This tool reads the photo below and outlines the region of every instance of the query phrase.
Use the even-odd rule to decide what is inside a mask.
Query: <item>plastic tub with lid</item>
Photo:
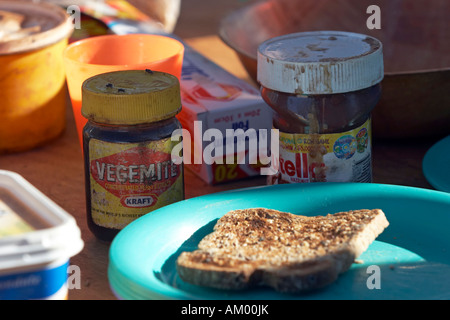
[[[66,122],[66,98],[65,71],[63,60],[63,52],[73,31],[73,25],[71,19],[64,9],[56,5],[42,2],[38,3],[21,1],[0,1],[0,117],[2,121],[0,128],[0,154],[27,150],[33,148],[59,136],[64,130]]]
[[[18,174],[13,172],[0,170],[0,300],[41,300],[68,299],[68,268],[70,258],[79,253],[84,246],[75,219]]]

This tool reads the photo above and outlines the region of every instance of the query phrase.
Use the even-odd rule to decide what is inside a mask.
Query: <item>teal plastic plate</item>
[[[450,194],[432,190],[380,184],[327,183],[323,184],[296,184],[254,188],[213,194],[182,201],[155,211],[133,222],[118,234],[111,245],[108,273],[111,288],[119,299],[244,299],[248,300],[305,299],[450,299]],[[177,275],[175,262],[180,252],[194,250],[201,239],[210,232],[218,219],[230,210],[263,207],[305,215],[321,215],[354,209],[382,208],[391,224],[348,271],[340,276],[336,282],[321,290],[306,294],[296,295],[278,293],[270,289],[261,288],[243,291],[225,291],[203,288],[183,282]]]
[[[425,156],[423,160],[422,166],[424,175],[428,182],[436,189],[441,191],[450,192],[450,135],[438,142],[429,149]]]

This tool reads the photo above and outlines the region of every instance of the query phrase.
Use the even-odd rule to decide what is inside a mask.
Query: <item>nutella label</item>
[[[143,143],[129,144],[112,143],[91,139],[89,147],[90,157],[91,208],[93,220],[96,224],[103,227],[115,229],[121,229],[134,220],[156,209],[183,199],[184,195],[183,182],[183,167],[172,162],[171,154],[174,144],[169,138],[158,141],[151,141]]]
[[[280,132],[280,136],[279,159],[272,159],[278,172],[274,175],[269,177],[269,184],[294,183],[325,182],[372,182],[372,176],[371,123],[370,119],[358,128],[343,133],[323,134],[292,134]]]

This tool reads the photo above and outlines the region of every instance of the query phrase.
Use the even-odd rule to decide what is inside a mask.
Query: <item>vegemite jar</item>
[[[261,94],[266,103],[274,110],[274,128],[279,130],[279,152],[272,151],[272,167],[275,171],[268,179],[268,184],[316,182],[372,182],[371,112],[381,97],[381,82],[384,76],[382,45],[377,39],[364,35],[346,32],[324,31],[290,34],[270,39],[262,43],[258,49],[258,66],[257,75],[261,88]]]
[[[158,208],[184,199],[183,163],[176,160],[180,155],[182,149],[181,126],[175,116],[181,111],[180,85],[177,78],[169,74],[160,72],[134,70],[107,73],[92,77],[84,82],[82,88],[82,113],[88,120],[83,132],[83,150],[85,161],[86,199],[88,224],[90,229],[100,240],[111,241],[119,231],[136,219]]]

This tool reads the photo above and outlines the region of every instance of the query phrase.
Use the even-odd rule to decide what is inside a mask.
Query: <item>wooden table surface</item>
[[[71,109],[67,106],[67,128],[62,136],[42,147],[27,152],[0,156],[0,168],[14,171],[20,174],[67,211],[75,217],[81,230],[85,246],[82,252],[71,260],[71,264],[79,266],[81,271],[81,289],[71,289],[68,298],[76,300],[93,299],[100,300],[115,299],[110,289],[107,278],[108,254],[109,244],[97,240],[88,229],[85,216],[85,186],[83,172],[83,161]],[[221,17],[232,10],[247,5],[250,1],[226,0],[216,1],[192,0],[182,0],[181,13],[175,33],[200,52],[230,72],[243,79],[250,80],[234,52],[223,43],[217,35],[218,24]],[[374,182],[379,183],[394,184],[427,188],[431,188],[422,173],[421,164],[426,152],[439,138],[420,141],[373,141],[373,166]],[[210,186],[187,170],[185,190],[187,198],[232,189],[241,188],[265,184],[265,178],[254,178],[217,186]]]

